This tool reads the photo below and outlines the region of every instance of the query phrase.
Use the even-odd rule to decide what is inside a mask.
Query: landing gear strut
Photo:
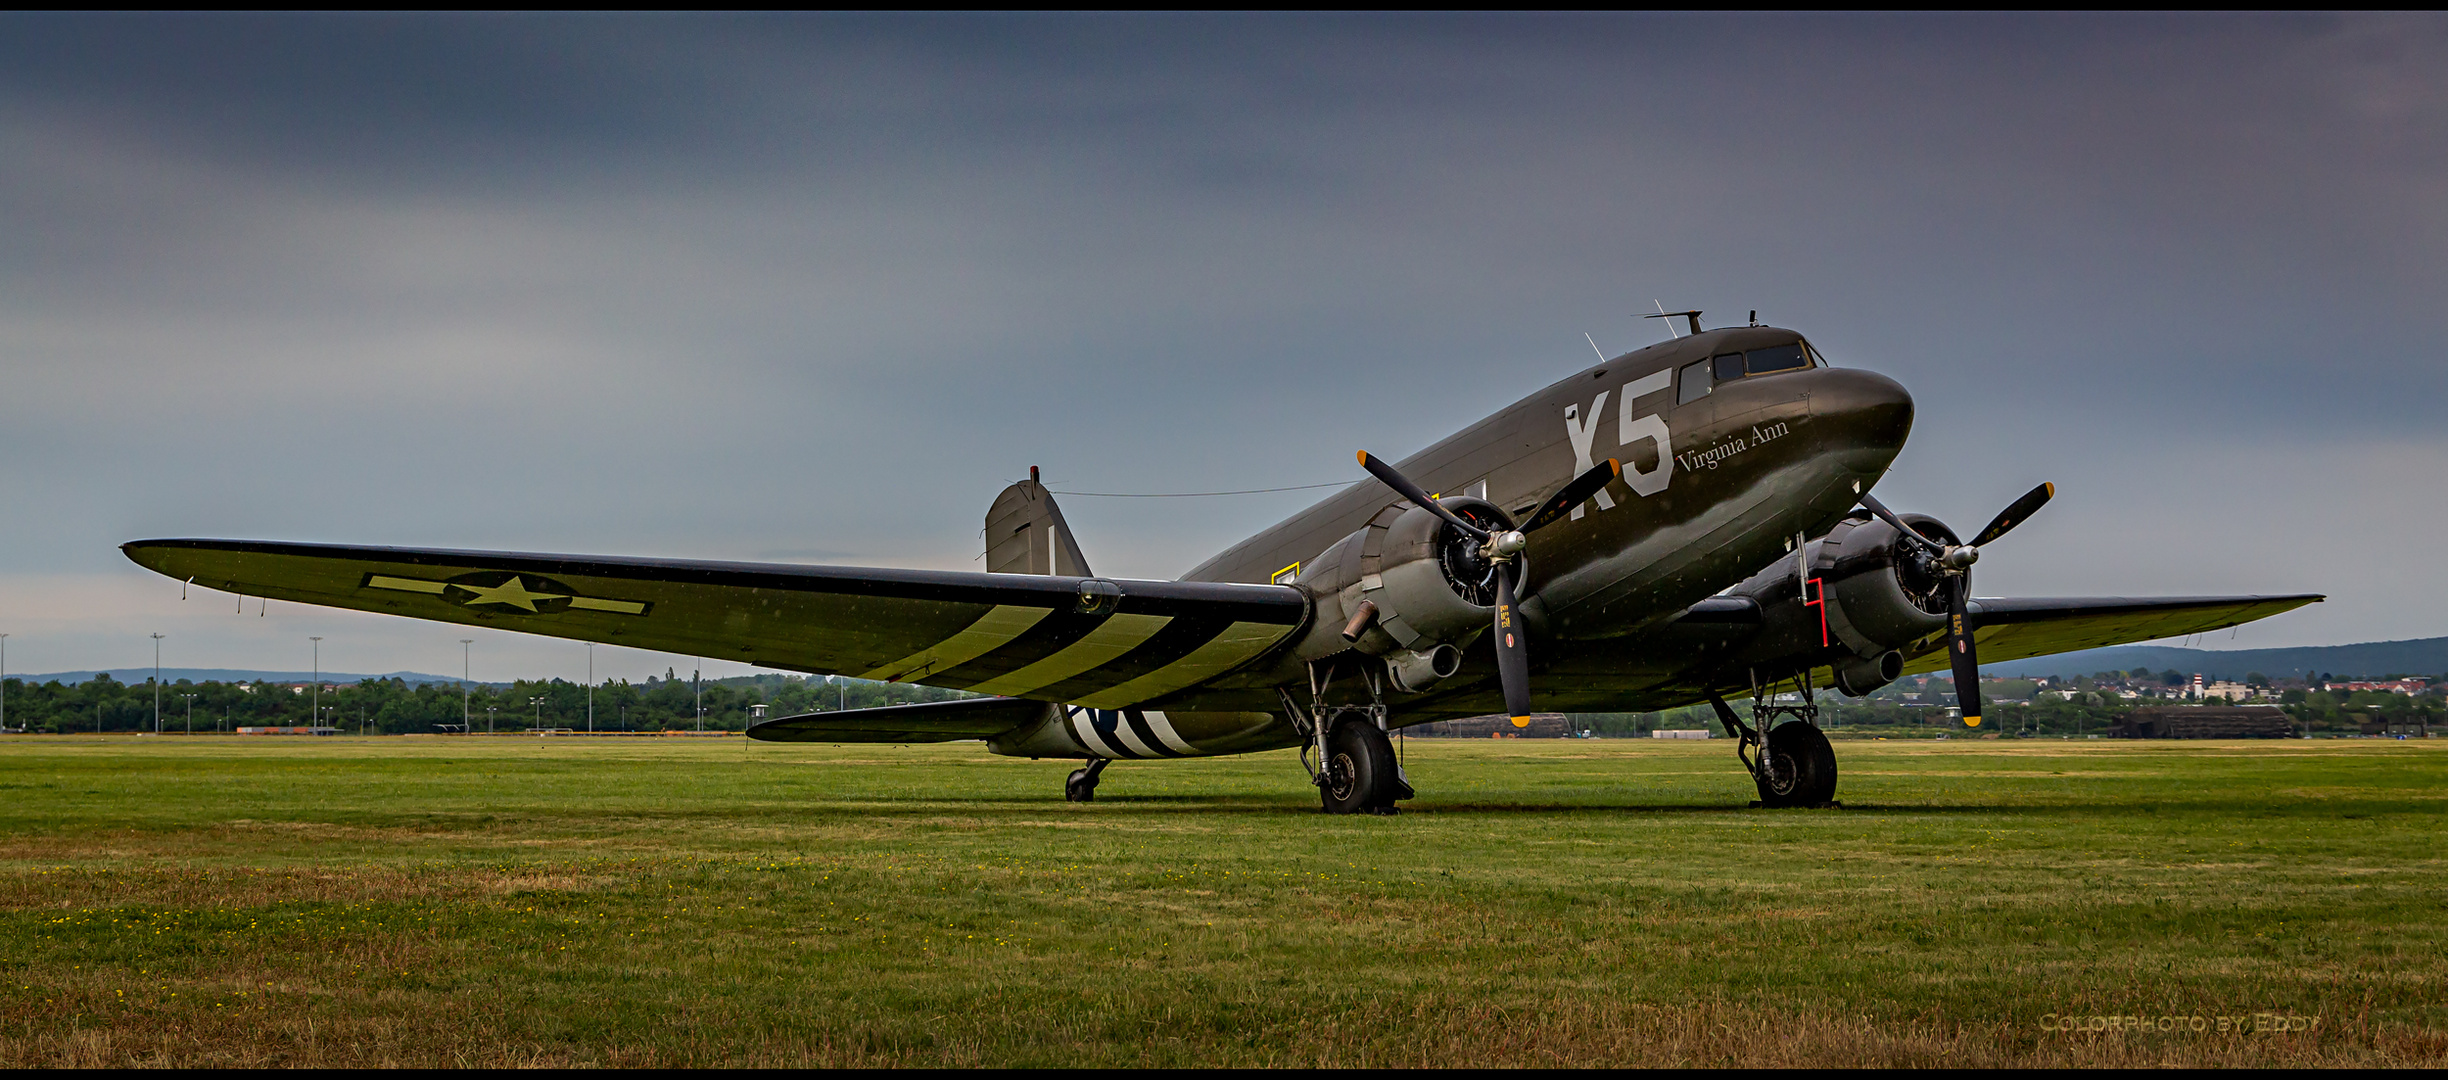
[[[1300,759],[1320,792],[1323,812],[1331,814],[1369,813],[1383,815],[1399,813],[1395,803],[1415,796],[1388,735],[1387,713],[1376,672],[1362,670],[1371,699],[1367,705],[1329,705],[1324,700],[1336,661],[1329,660],[1322,671],[1311,665],[1312,701],[1305,712],[1286,691],[1279,693],[1297,731],[1305,738]],[[1317,764],[1310,764],[1313,751]]]
[[[1085,766],[1070,773],[1065,782],[1065,796],[1067,801],[1081,803],[1092,802],[1100,773],[1111,763],[1110,759],[1098,758],[1089,761]]]
[[[1737,739],[1737,753],[1759,789],[1759,807],[1820,807],[1832,805],[1838,774],[1832,748],[1816,724],[1818,712],[1807,671],[1801,679],[1801,704],[1775,704],[1772,696],[1755,689],[1751,724],[1744,724],[1722,697],[1712,692],[1709,700],[1729,735]]]

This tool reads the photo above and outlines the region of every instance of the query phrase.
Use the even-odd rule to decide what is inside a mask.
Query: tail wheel
[[[1092,802],[1099,777],[1104,768],[1110,764],[1110,759],[1092,759],[1083,767],[1072,772],[1067,778],[1065,784],[1065,796],[1067,801],[1079,803]]]
[[[1332,814],[1391,813],[1401,783],[1395,756],[1388,737],[1369,722],[1349,722],[1338,725],[1329,736],[1325,765],[1326,781],[1321,787],[1324,812]]]
[[[1757,781],[1762,805],[1772,807],[1821,806],[1833,800],[1837,779],[1835,756],[1825,736],[1818,728],[1808,723],[1790,722],[1773,728],[1768,737],[1766,775]]]

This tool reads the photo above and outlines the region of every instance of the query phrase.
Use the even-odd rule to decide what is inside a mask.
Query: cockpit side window
[[[1705,360],[1687,365],[1680,369],[1678,377],[1677,404],[1687,404],[1706,396],[1711,391],[1710,362]]]
[[[1745,373],[1743,353],[1728,353],[1713,357],[1711,362],[1715,379],[1721,382],[1742,378]]]
[[[1800,343],[1790,344],[1750,350],[1746,354],[1746,366],[1749,373],[1754,374],[1792,370],[1810,366],[1809,360]]]

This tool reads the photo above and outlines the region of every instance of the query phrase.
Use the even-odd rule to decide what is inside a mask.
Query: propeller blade
[[[1982,720],[1982,703],[1979,689],[1976,644],[1968,621],[1969,577],[1968,573],[1953,576],[1948,603],[1948,647],[1959,706],[1966,727],[1979,727]]]
[[[1517,564],[1508,562],[1498,566],[1497,601],[1494,611],[1494,636],[1500,679],[1508,715],[1516,728],[1528,727],[1532,707],[1528,685],[1528,665],[1525,633],[1515,612]]]
[[[1859,497],[1859,503],[1881,520],[1897,530],[1901,535],[1909,537],[1923,544],[1932,552],[1942,552],[1944,548],[1905,523],[1868,492],[1862,492]]]
[[[1487,530],[1462,518],[1445,507],[1389,464],[1361,450],[1357,456],[1362,467],[1413,504],[1434,513],[1463,531],[1467,535],[1484,543],[1492,535]]]
[[[2027,493],[1997,515],[1971,542],[1972,547],[1982,547],[1997,539],[2020,524],[2054,497],[2053,483],[2042,483]]]
[[[1575,478],[1536,511],[1519,530],[1525,533],[1533,532],[1563,518],[1575,507],[1586,501],[1621,474],[1620,461],[1609,459],[1596,465]]]

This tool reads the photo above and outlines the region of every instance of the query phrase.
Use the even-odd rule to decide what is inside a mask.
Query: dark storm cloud
[[[1591,360],[1584,331],[1614,352],[1655,339],[1650,300],[1800,327],[1840,362],[1896,374],[1921,401],[1916,437],[1882,494],[1969,525],[2039,478],[2067,495],[1984,566],[1984,591],[2333,591],[2340,602],[2269,632],[2319,640],[2441,633],[2418,541],[2448,523],[2419,490],[2448,459],[2434,415],[2448,378],[2437,284],[2448,269],[2448,45],[2437,17],[1048,18],[41,17],[0,21],[0,350],[11,381],[0,422],[11,515],[1,571],[15,616],[66,642],[56,668],[123,664],[101,641],[169,616],[111,548],[131,536],[177,533],[967,566],[985,501],[1029,464],[1090,490],[1202,490],[1343,479],[1353,446],[1405,453]],[[1105,572],[1167,575],[1301,504],[1287,496],[1165,503],[1077,501],[1070,514]],[[242,630],[202,622],[183,635],[238,651],[298,631],[275,613]],[[397,644],[449,635],[365,618],[347,633]],[[2302,514],[2333,522],[2323,560],[2304,560]]]

